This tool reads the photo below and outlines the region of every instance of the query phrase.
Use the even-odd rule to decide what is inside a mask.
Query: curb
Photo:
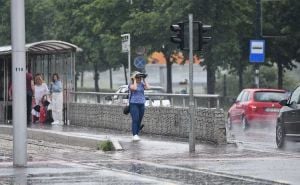
[[[116,151],[118,151],[123,150],[123,149],[118,140],[114,139],[111,139],[107,137],[100,137],[96,135],[94,135],[72,132],[64,132],[49,130],[43,130],[39,129],[27,128],[27,137],[28,139],[39,140],[50,142],[58,143],[68,145],[74,146],[87,147],[96,149],[99,142],[107,141],[111,141],[113,144]],[[0,125],[0,134],[9,135],[13,136],[13,126],[5,125]]]

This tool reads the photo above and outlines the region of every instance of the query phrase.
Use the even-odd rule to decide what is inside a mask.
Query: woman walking
[[[145,79],[148,75],[136,71],[132,73],[131,80],[131,84],[129,85],[130,95],[129,100],[130,108],[130,112],[132,119],[132,127],[133,141],[138,141],[140,140],[139,136],[139,132],[141,127],[141,123],[144,115],[145,105],[145,101],[144,90],[149,88],[149,84],[147,83]]]

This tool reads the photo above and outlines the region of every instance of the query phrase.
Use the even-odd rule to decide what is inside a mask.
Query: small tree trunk
[[[168,59],[170,58],[166,59],[166,63],[167,77],[167,93],[172,93],[172,62]]]
[[[110,68],[109,69],[110,84],[110,89],[114,88],[113,87],[112,73],[112,69]]]
[[[210,94],[214,94],[215,92],[215,71],[212,66],[208,64],[207,67],[207,93]]]
[[[99,76],[100,76],[97,68],[97,64],[95,64],[94,67],[94,81],[95,85],[94,83],[95,87],[95,92],[100,92],[99,83]],[[100,103],[100,96],[97,96],[97,102]]]
[[[215,70],[212,66],[208,64],[207,67],[207,94],[214,94],[215,92]],[[209,107],[215,107],[216,103],[215,99],[212,99],[212,97],[209,101]]]
[[[281,62],[280,59],[279,59],[277,63],[278,69],[278,88],[281,89],[283,88],[283,67]]]
[[[123,65],[124,71],[125,80],[125,84],[128,84],[127,74],[125,65]]]
[[[227,76],[225,73],[223,76],[223,96],[226,97],[227,95]]]
[[[238,69],[239,83],[239,92],[241,92],[243,88],[243,68],[240,64]]]
[[[83,81],[84,77],[84,71],[81,71],[81,77],[80,75],[81,81],[81,88],[83,88],[84,79]]]

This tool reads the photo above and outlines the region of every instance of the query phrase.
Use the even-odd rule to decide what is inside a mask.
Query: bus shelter
[[[70,92],[74,90],[75,86],[75,71],[76,53],[82,51],[80,48],[73,44],[66,42],[55,40],[46,40],[48,41],[43,41],[31,43],[25,45],[26,55],[26,62],[27,70],[32,73],[33,76],[38,73],[42,74],[44,78],[46,84],[50,85],[52,74],[54,73],[58,73],[63,84],[63,117],[65,125],[68,121],[68,103],[70,100]],[[0,49],[0,123],[9,123],[12,118],[12,103],[8,96],[10,83],[12,78],[12,50],[11,46],[2,46]]]

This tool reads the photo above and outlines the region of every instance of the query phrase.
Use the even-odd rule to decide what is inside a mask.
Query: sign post
[[[126,53],[127,51],[128,55],[128,83],[130,82],[131,68],[131,51],[130,47],[131,49],[130,42],[130,34],[123,34],[121,35],[122,41],[122,53]]]
[[[136,68],[144,70],[146,63],[146,61],[143,56],[137,56],[134,60],[134,65]]]
[[[263,63],[265,59],[265,41],[263,40],[251,40],[250,43],[250,52],[249,61],[252,63]]]
[[[263,40],[251,40],[250,43],[250,52],[249,59],[250,63],[254,63],[256,65],[260,64],[258,63],[263,63],[265,59],[265,41]],[[255,74],[255,83],[257,88],[259,88],[259,71],[258,67],[256,67]]]

